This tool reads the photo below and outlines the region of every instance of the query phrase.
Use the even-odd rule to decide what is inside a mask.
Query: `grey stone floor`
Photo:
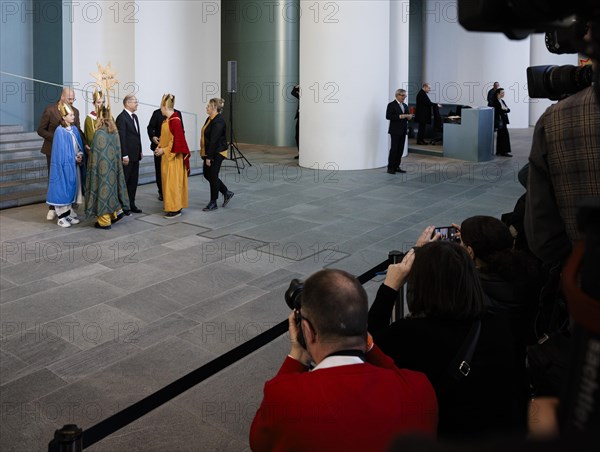
[[[389,250],[408,248],[427,224],[446,225],[476,214],[499,215],[511,210],[523,190],[515,176],[528,159],[532,129],[511,129],[514,158],[499,158],[480,164],[412,154],[402,161],[407,174],[388,175],[385,170],[336,171],[331,167],[318,170],[298,167],[294,149],[244,144],[241,149],[252,163],[239,177],[234,169],[224,169],[221,176],[236,194],[229,206],[207,214],[201,211],[208,199],[208,185],[200,175],[189,180],[190,207],[176,220],[163,220],[154,184],[139,187],[137,203],[145,213],[126,218],[109,231],[98,231],[90,220],[66,230],[45,219],[46,207],[40,204],[0,211],[1,256],[0,265],[0,357],[1,451],[45,450],[56,428],[72,422],[85,429],[285,319],[288,313],[282,296],[291,278],[303,277],[323,267],[341,268],[358,275],[385,259]],[[247,450],[249,425],[261,400],[263,383],[275,374],[288,350],[286,338],[282,337],[91,448],[98,451],[141,450]],[[365,285],[373,297],[379,280]]]

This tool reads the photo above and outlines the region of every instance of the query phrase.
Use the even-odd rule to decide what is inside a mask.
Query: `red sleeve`
[[[297,374],[307,372],[308,368],[298,361],[287,355],[277,375],[271,380],[265,384],[263,399],[261,405],[256,413],[251,426],[249,438],[250,447],[254,452],[261,451],[270,451],[281,435],[281,423],[277,421],[281,412],[281,407],[286,405],[281,401],[279,391],[281,391],[281,379],[277,378],[286,374]],[[275,385],[272,383],[279,380],[280,383]]]
[[[178,113],[174,113],[172,119],[168,121],[169,128],[174,138],[173,142],[173,146],[171,152],[176,153],[180,153],[186,155],[190,154],[189,148],[186,141],[182,126],[181,120],[177,114]]]
[[[374,344],[372,349],[366,354],[366,361],[369,363],[382,368],[397,370],[393,360],[381,351],[378,346]]]

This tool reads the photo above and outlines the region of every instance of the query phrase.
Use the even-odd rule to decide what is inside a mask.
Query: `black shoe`
[[[130,216],[131,214],[132,213],[128,210],[124,210],[123,212],[125,216]]]
[[[158,199],[159,201],[163,201],[163,195],[159,193],[158,195]]]
[[[112,219],[112,224],[114,224],[119,221],[126,215],[125,212],[122,212],[118,214],[115,219]]]
[[[399,168],[397,168],[396,171],[398,173],[406,173],[406,171]]]
[[[111,225],[105,226],[101,226],[97,221],[94,225],[94,227],[98,229],[109,230],[111,229]]]
[[[217,210],[218,206],[217,207],[216,201],[211,201],[206,207],[201,210],[206,211],[212,211]]]
[[[142,210],[140,209],[136,206],[131,208],[131,212],[136,213],[142,213]]]
[[[299,159],[299,156],[295,156],[294,159]]]
[[[387,170],[387,173],[390,174],[396,174],[396,171],[392,170]]]
[[[512,157],[512,154],[508,153],[499,153],[501,154],[496,154],[497,156],[506,157]]]
[[[168,219],[169,219],[181,216],[181,210],[174,212],[168,212],[162,217]]]
[[[228,191],[227,192],[224,196],[224,200],[222,206],[225,207],[229,202],[234,195],[234,192]]]

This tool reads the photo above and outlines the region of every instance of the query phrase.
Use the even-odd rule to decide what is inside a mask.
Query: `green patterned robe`
[[[128,194],[125,182],[121,157],[120,142],[118,132],[110,133],[103,127],[95,132],[88,160],[85,205],[85,213],[87,217],[96,217],[107,214],[111,214],[121,209],[130,210]]]

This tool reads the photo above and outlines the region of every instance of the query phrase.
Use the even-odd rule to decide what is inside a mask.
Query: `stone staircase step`
[[[35,147],[23,148],[7,150],[0,150],[0,162],[4,162],[9,160],[35,158],[41,156],[45,159],[44,155],[40,153],[40,147]]]
[[[14,133],[23,132],[24,128],[20,125],[0,125],[0,134],[9,133]]]
[[[39,188],[30,190],[12,193],[0,196],[0,209],[22,206],[46,201],[47,188]]]
[[[29,149],[34,149],[40,150],[42,145],[42,140],[41,139],[37,140],[28,140],[6,141],[0,141],[0,153],[4,153],[8,151],[9,152],[14,150]]]
[[[33,141],[33,140],[42,142],[44,140],[35,132],[10,132],[8,133],[0,132],[0,143],[7,142],[23,140],[29,140]]]

